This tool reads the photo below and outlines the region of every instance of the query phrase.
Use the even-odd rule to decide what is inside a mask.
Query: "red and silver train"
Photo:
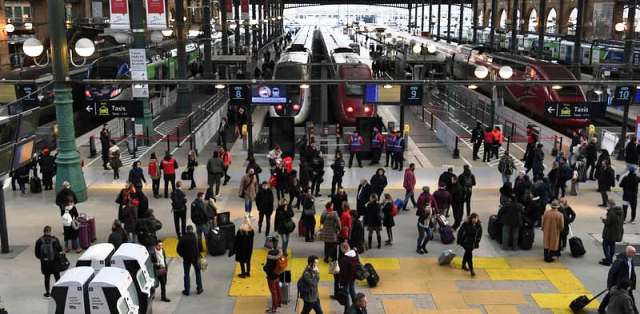
[[[438,53],[442,53],[453,60],[453,66],[449,70],[453,72],[452,76],[457,79],[476,79],[474,72],[477,66],[485,66],[490,72],[497,73],[502,66],[510,66],[513,70],[512,80],[576,80],[575,76],[564,66],[527,57],[513,56],[500,53],[487,53],[478,48],[465,45],[456,46],[402,33],[395,33],[408,41],[413,40],[424,45],[434,45],[437,49]],[[591,122],[587,119],[562,119],[546,118],[544,112],[545,102],[586,102],[585,94],[579,85],[559,86],[513,84],[506,86],[504,94],[505,103],[512,107],[520,110],[524,113],[544,122],[548,122],[555,126],[567,128],[583,127]],[[491,85],[480,85],[477,90],[491,97]],[[495,79],[501,79],[497,74]]]
[[[273,75],[273,79],[288,80],[309,80],[311,76],[309,64],[312,60],[312,47],[314,32],[313,27],[303,27],[297,33],[289,46],[280,58],[275,66]],[[293,85],[287,86],[287,93],[288,103],[276,104],[270,107],[270,116],[275,117],[283,117],[287,116],[294,117],[294,124],[301,124],[305,122],[309,114],[311,105],[310,89]]]
[[[327,27],[321,27],[320,30],[326,50],[327,56],[331,63],[329,74],[331,78],[339,79],[368,80],[372,79],[372,73],[369,65],[363,62],[359,55],[350,46],[350,41],[341,34]],[[336,121],[342,125],[349,126],[355,125],[357,117],[376,117],[376,106],[372,104],[365,104],[363,100],[364,96],[364,86],[356,84],[339,84],[331,89],[331,96],[334,97],[336,108]]]

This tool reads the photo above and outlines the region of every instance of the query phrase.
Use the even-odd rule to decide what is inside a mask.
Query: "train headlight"
[[[91,98],[92,98],[92,95],[90,90],[86,89],[84,93],[86,97]]]
[[[483,79],[487,77],[489,73],[489,72],[488,68],[482,65],[478,66],[477,66],[474,71],[474,75],[479,79]]]
[[[370,106],[365,106],[364,108],[364,112],[367,113],[369,113],[371,110]]]
[[[436,53],[436,47],[434,45],[430,44],[428,44],[427,47],[427,52],[430,54],[432,54]]]
[[[294,104],[293,106],[293,110],[296,111],[300,110],[301,106],[298,104]]]
[[[278,104],[277,106],[276,104],[276,110],[281,111],[282,111],[284,107],[283,106],[282,104]]]
[[[420,44],[417,44],[413,45],[413,46],[412,50],[414,54],[420,54],[422,51],[422,46]]]
[[[116,88],[111,91],[110,96],[112,98],[117,97],[121,92],[122,91],[121,88]]]
[[[350,107],[347,107],[346,111],[349,113],[353,113],[354,110],[353,107],[349,106]]]

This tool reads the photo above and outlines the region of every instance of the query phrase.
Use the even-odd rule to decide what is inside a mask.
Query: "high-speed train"
[[[372,73],[369,65],[363,62],[360,57],[349,45],[350,41],[341,34],[327,27],[321,27],[320,30],[326,50],[327,56],[331,63],[330,70],[330,77],[338,79],[367,80],[372,79]],[[356,117],[376,117],[376,106],[372,104],[365,104],[363,100],[364,96],[364,86],[356,84],[347,84],[338,84],[332,91],[331,95],[335,98],[337,122],[345,126],[355,125]]]
[[[510,66],[513,70],[512,80],[576,80],[574,75],[566,67],[562,65],[527,57],[521,57],[498,53],[486,53],[483,49],[465,45],[456,46],[398,32],[408,41],[413,39],[418,43],[435,46],[438,51],[448,55],[452,61],[451,75],[457,79],[475,79],[474,72],[477,66],[485,66],[490,72],[497,73],[502,66]],[[542,121],[549,121],[554,125],[567,128],[572,128],[586,126],[590,121],[586,119],[549,119],[544,116],[544,102],[586,102],[585,94],[580,86],[576,85],[562,86],[552,86],[538,85],[534,86],[517,84],[507,85],[505,89],[505,103],[514,108],[520,109],[525,113]],[[491,86],[484,85],[477,87],[479,91],[491,97]],[[496,80],[500,78],[496,74]]]

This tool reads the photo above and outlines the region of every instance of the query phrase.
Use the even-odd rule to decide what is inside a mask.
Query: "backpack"
[[[178,194],[175,190],[171,195],[172,209],[176,212],[181,212],[186,211],[186,199],[182,198],[183,199],[178,198]]]
[[[298,294],[299,296],[306,295],[309,293],[310,288],[305,282],[303,278],[304,276],[304,271],[303,273],[298,280],[297,283]]]
[[[505,158],[501,158],[498,167],[499,172],[507,175],[511,175],[513,172],[512,167],[510,167],[509,163],[509,159]]]
[[[397,215],[398,211],[398,207],[396,203],[394,202],[392,202],[391,211],[391,215],[395,217]]]
[[[42,261],[49,262],[51,262],[55,260],[55,250],[53,246],[53,239],[47,237],[43,239],[42,243],[39,249],[40,253],[40,257]]]

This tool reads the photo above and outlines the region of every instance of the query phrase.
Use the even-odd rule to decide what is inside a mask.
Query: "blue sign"
[[[258,105],[263,105],[284,104],[288,102],[286,90],[287,86],[285,85],[260,85],[252,87],[252,95],[251,100],[253,104]]]

